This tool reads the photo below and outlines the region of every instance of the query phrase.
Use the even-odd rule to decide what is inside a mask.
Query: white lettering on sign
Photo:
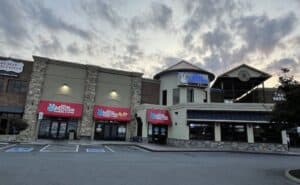
[[[47,108],[47,109],[49,112],[62,113],[73,114],[75,113],[75,109],[67,105],[61,104],[63,105],[55,105],[54,103],[50,103]]]
[[[0,70],[6,71],[9,72],[21,73],[23,70],[24,65],[23,63],[15,62],[11,60],[0,60]]]

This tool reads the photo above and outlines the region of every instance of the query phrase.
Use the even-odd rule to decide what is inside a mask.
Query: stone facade
[[[87,70],[87,76],[85,82],[85,88],[83,104],[83,113],[80,130],[80,136],[83,137],[90,137],[92,136],[93,128],[93,111],[95,99],[96,91],[97,78],[98,74],[97,69],[96,69],[92,67],[88,67]]]
[[[17,136],[17,140],[20,141],[30,141],[34,139],[36,139],[37,121],[37,112],[38,106],[42,92],[43,85],[47,67],[47,62],[45,61],[35,61],[33,65],[33,70],[31,75],[31,79],[29,85],[29,90],[27,93],[26,103],[24,112],[23,119],[27,121],[28,125],[29,125],[27,129],[23,131],[18,135]]]
[[[140,77],[132,77],[131,82],[131,120],[127,127],[127,132],[126,139],[129,140],[130,138],[131,137],[136,135],[137,127],[137,123],[135,118],[136,108],[138,106],[141,104],[141,94],[142,78]]]
[[[288,150],[287,145],[272,143],[253,143],[233,142],[222,142],[224,141],[219,142],[209,141],[189,140],[172,139],[168,139],[168,144],[172,146],[183,147],[188,147],[203,148],[219,150],[228,151],[241,151],[262,152],[284,152]]]

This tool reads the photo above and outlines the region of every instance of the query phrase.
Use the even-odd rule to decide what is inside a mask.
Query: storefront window
[[[13,120],[15,119],[19,119],[21,118],[21,114],[16,114],[2,113],[0,116],[0,134],[3,135],[8,135],[6,134],[10,135],[19,134],[18,132],[12,123]]]
[[[47,138],[49,137],[49,133],[51,121],[46,119],[42,120],[41,119],[39,130],[39,138]]]
[[[247,142],[247,135],[246,124],[236,124],[226,123],[222,123],[221,126],[221,137],[222,141],[234,141],[243,142]]]
[[[180,100],[180,93],[178,92],[180,92],[179,88],[175,88],[177,89],[173,89],[173,105],[178,104],[179,104]]]
[[[167,90],[163,90],[162,93],[162,105],[167,105]]]
[[[189,125],[190,135],[190,139],[193,140],[214,140],[214,124],[204,124],[194,123],[190,123]]]
[[[8,86],[7,91],[10,93],[26,93],[27,91],[28,83],[26,81],[16,80],[9,80],[8,82]]]
[[[279,130],[275,128],[274,129],[274,125],[268,124],[254,124],[253,127],[254,136],[254,140],[255,142],[272,143],[281,143],[281,134],[280,130]]]
[[[0,93],[4,91],[4,82],[5,82],[3,78],[2,80],[0,77]]]
[[[126,124],[121,122],[104,121],[100,121],[95,123],[95,132],[94,139],[99,140],[125,140],[126,134]]]

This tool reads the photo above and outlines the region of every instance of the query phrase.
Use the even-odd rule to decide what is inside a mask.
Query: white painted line
[[[130,147],[143,152],[148,152],[149,153],[151,151],[146,150],[136,146],[130,146]]]
[[[115,151],[109,147],[105,145],[104,147],[110,151],[110,152],[114,153]]]
[[[17,145],[15,144],[10,144],[12,145],[3,146],[5,147],[0,147],[0,150],[9,148]]]
[[[67,153],[78,152],[79,150],[79,145],[76,145],[76,146],[75,150],[71,149],[73,150],[65,150],[61,149],[57,148],[59,149],[54,148],[53,150],[47,150],[47,148],[51,146],[51,145],[48,145],[46,146],[40,150],[40,152],[55,153]],[[55,145],[52,145],[53,146],[55,147]]]
[[[40,148],[40,152],[45,152],[43,151],[51,145],[47,145],[41,149]]]
[[[88,153],[103,153],[106,151],[102,148],[87,148],[86,151]]]

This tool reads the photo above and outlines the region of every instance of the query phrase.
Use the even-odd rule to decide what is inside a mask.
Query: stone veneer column
[[[131,80],[131,120],[127,127],[126,139],[129,140],[130,138],[131,137],[136,135],[137,125],[135,118],[136,108],[137,106],[141,104],[141,81],[142,81],[141,77],[132,77]]]
[[[47,62],[45,61],[34,61],[33,66],[33,68],[27,94],[25,108],[23,116],[23,119],[27,121],[28,125],[29,125],[27,129],[23,131],[18,135],[17,136],[17,140],[20,141],[31,141],[37,138],[35,133],[37,128],[37,111],[39,102],[42,94],[42,90],[46,72],[47,66]]]
[[[85,80],[85,89],[83,101],[83,113],[80,130],[80,136],[87,137],[92,137],[93,125],[93,110],[95,102],[96,88],[98,73],[97,69],[96,69],[93,67],[88,67],[87,70],[87,76]]]

